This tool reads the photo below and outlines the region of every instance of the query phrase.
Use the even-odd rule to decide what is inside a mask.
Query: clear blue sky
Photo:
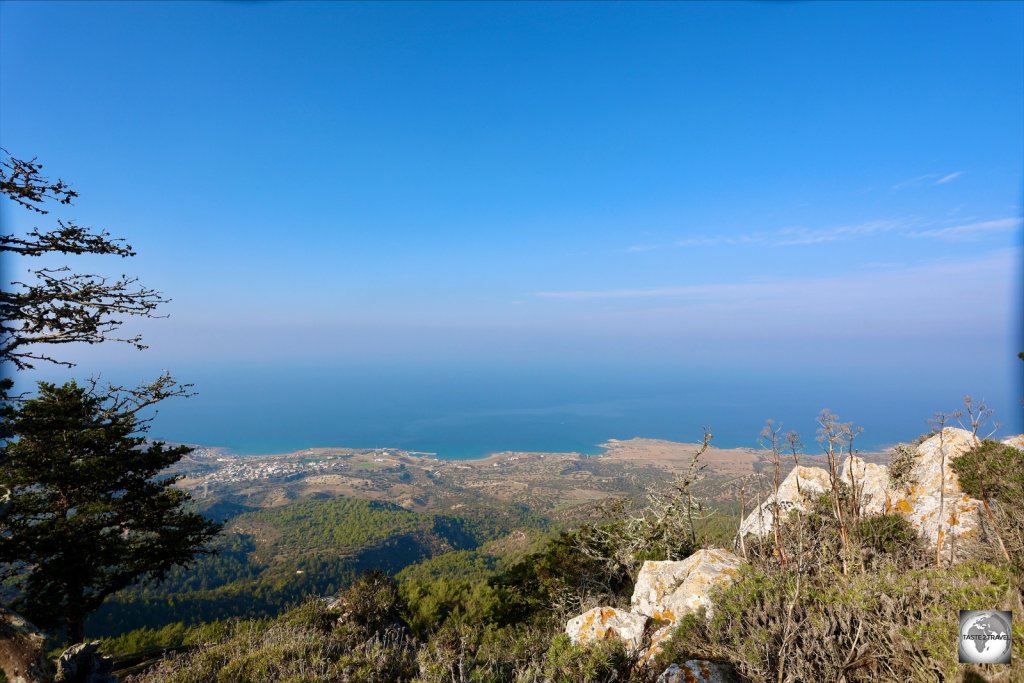
[[[141,363],[161,367],[197,363],[409,363],[471,360],[499,364],[643,363],[722,367],[930,373],[947,367],[965,392],[1013,397],[1019,347],[1024,79],[1024,4],[1018,2],[565,4],[1,2],[0,7],[0,143],[17,156],[36,156],[82,194],[67,215],[127,237],[141,254],[131,261],[94,267],[129,271],[173,297],[169,319],[144,325],[152,348]],[[110,346],[81,355],[94,365],[128,357]],[[25,228],[32,216],[6,206],[3,221]]]

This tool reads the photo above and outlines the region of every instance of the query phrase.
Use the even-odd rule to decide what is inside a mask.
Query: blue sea
[[[195,383],[196,396],[164,400],[152,425],[152,436],[172,441],[224,447],[237,455],[287,453],[317,446],[385,447],[436,454],[447,459],[479,458],[499,451],[526,451],[600,453],[599,445],[610,438],[650,437],[686,441],[699,441],[705,426],[713,428],[714,444],[723,447],[755,447],[766,418],[801,433],[808,452],[816,452],[814,419],[824,407],[864,428],[859,444],[862,450],[876,450],[929,431],[928,419],[937,411],[952,412],[966,392],[989,400],[1002,434],[1022,432],[1020,390],[1013,374],[990,374],[986,384],[975,370],[950,368],[914,376],[890,370],[862,367],[846,373],[778,371],[583,364],[501,366],[456,364],[429,365],[293,366],[285,368],[254,365],[182,366],[173,370],[178,380]],[[104,380],[133,385],[159,374],[159,369],[123,369],[103,374]],[[53,382],[83,376],[81,372],[50,371],[40,376]]]
[[[859,447],[873,451],[928,431],[928,419],[936,410],[954,411],[965,392],[989,399],[1006,434],[1021,432],[1021,410],[1013,380],[990,381],[989,386],[970,386],[973,374],[950,371],[913,377],[896,372],[859,370],[842,373],[753,372],[746,370],[580,365],[517,366],[411,365],[316,366],[280,368],[240,364],[174,368],[178,379],[195,383],[195,397],[164,401],[152,425],[151,436],[172,441],[222,447],[239,454],[283,453],[311,447],[389,447],[433,453],[452,459],[475,458],[503,450],[598,453],[600,444],[611,438],[647,437],[693,442],[701,439],[704,426],[711,426],[718,447],[754,447],[767,417],[801,433],[808,452],[816,451],[814,419],[823,407],[864,428]],[[105,376],[117,382],[137,382],[146,375]]]

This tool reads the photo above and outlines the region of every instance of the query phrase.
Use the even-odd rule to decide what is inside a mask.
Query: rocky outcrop
[[[731,584],[738,576],[742,559],[728,551],[717,549],[701,549],[683,561],[646,561],[637,576],[631,602],[631,611],[659,620],[666,620],[675,624],[684,614],[696,611],[702,607],[710,608],[709,590],[714,586]]]
[[[952,550],[953,544],[961,544],[977,537],[981,528],[980,501],[969,497],[960,488],[959,479],[951,465],[952,460],[974,447],[977,442],[970,432],[964,429],[946,428],[940,434],[936,434],[919,445],[911,475],[915,483],[906,489],[890,492],[891,503],[888,510],[902,514],[917,530],[931,549],[939,545]]]
[[[859,495],[862,513],[870,515],[896,513],[905,517],[919,533],[927,546],[933,549],[941,545],[947,557],[957,558],[982,531],[981,502],[965,494],[951,465],[953,459],[965,453],[977,444],[977,440],[967,429],[945,428],[941,434],[935,434],[918,446],[909,479],[915,483],[905,488],[891,488],[887,467],[869,463],[858,457],[848,458],[840,465],[840,480],[848,485],[855,484]],[[778,491],[779,508],[786,513],[791,510],[806,510],[811,497],[831,489],[827,470],[821,468],[797,467],[784,480]],[[740,535],[766,535],[772,531],[774,508],[774,495],[770,497],[746,517],[739,528]],[[1003,444],[1024,446],[1024,435],[1004,439]]]
[[[670,638],[679,619],[684,615],[703,608],[710,609],[711,603],[708,594],[712,587],[732,583],[739,575],[740,557],[721,549],[703,549],[681,561],[646,561],[637,577],[629,611],[606,607],[594,608],[568,621],[565,631],[574,643],[585,643],[612,638],[621,640],[636,657],[639,667],[646,666],[661,649],[664,642]]]
[[[734,683],[737,679],[732,668],[726,665],[704,660],[688,660],[681,664],[671,664],[658,678],[656,683]]]
[[[11,611],[0,607],[0,668],[4,673],[9,683],[43,683],[52,680],[52,667],[44,654],[45,636],[28,621]]]
[[[643,645],[645,632],[650,619],[645,615],[609,607],[596,607],[568,621],[565,631],[573,643],[584,644],[595,641],[614,638],[623,641],[632,652],[638,652]]]
[[[113,674],[113,658],[102,656],[99,652],[99,640],[91,643],[79,643],[68,648],[59,658],[57,662],[57,670],[54,683],[117,683],[117,678]]]
[[[792,510],[805,511],[815,497],[831,489],[828,472],[821,468],[797,466],[787,476],[779,486],[778,496],[780,512],[785,515]],[[749,535],[762,536],[771,532],[774,522],[775,497],[773,493],[743,520],[738,533],[743,536]]]
[[[862,458],[854,456],[846,458],[839,468],[839,479],[846,484],[856,488],[860,497],[862,511],[866,514],[882,514],[890,505],[890,497],[888,470],[886,466],[867,462]],[[780,485],[778,493],[778,507],[783,516],[794,510],[806,511],[815,497],[832,489],[828,471],[817,467],[798,466],[793,469]],[[771,532],[774,523],[775,495],[771,493],[764,502],[744,519],[739,530],[741,535],[763,536]]]
[[[883,514],[889,509],[891,501],[889,485],[889,469],[885,466],[867,462],[861,457],[847,457],[840,467],[840,480],[855,489],[859,499],[862,514],[872,515]]]

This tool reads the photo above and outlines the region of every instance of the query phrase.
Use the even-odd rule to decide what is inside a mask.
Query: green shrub
[[[986,543],[977,545],[980,554],[1000,558],[1002,550],[996,550],[1000,543],[1020,572],[1024,574],[1024,451],[996,441],[984,440],[976,447],[951,461],[951,466],[959,477],[962,488],[969,496],[983,500],[983,510],[987,524],[984,529],[997,537],[986,539]]]
[[[959,476],[961,487],[967,494],[977,498],[988,497],[1024,506],[1024,451],[996,441],[984,440],[977,446],[962,455],[952,459],[951,466]]]
[[[914,560],[921,556],[923,548],[920,536],[911,523],[900,514],[888,514],[865,517],[859,520],[854,524],[852,532],[863,562],[868,567],[875,567],[887,562],[907,566],[913,566]]]
[[[223,637],[190,653],[166,659],[149,671],[132,678],[133,683],[267,683],[272,681],[314,683],[333,681],[410,681],[416,674],[414,645],[399,625],[386,623],[396,606],[379,598],[390,591],[372,578],[363,583],[369,594],[364,600],[350,600],[338,606],[354,608],[342,615],[323,600],[312,600],[274,620],[248,620],[231,623]]]
[[[600,641],[589,646],[573,645],[565,634],[560,634],[553,639],[545,657],[541,680],[557,683],[597,683],[630,680],[632,662],[621,642],[613,640]]]

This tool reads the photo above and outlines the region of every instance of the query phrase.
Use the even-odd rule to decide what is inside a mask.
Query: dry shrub
[[[715,596],[715,611],[708,621],[696,614],[685,618],[660,659],[665,663],[690,658],[703,658],[729,662],[749,681],[897,681],[911,683],[958,679],[963,670],[956,660],[957,614],[960,609],[975,609],[982,604],[995,608],[1019,608],[1009,568],[981,563],[969,563],[952,570],[934,569],[906,571],[892,565],[875,572],[845,576],[837,574],[801,575],[793,571],[750,569],[743,579]],[[1024,664],[1019,659],[995,678],[986,672],[988,680],[1021,680]]]
[[[908,488],[916,483],[912,474],[917,455],[917,446],[901,443],[893,447],[891,460],[888,466],[889,480],[889,486],[895,490]]]
[[[347,590],[333,606],[317,598],[273,621],[252,620],[235,622],[224,637],[193,652],[165,660],[149,671],[129,679],[131,683],[316,683],[323,682],[382,683],[412,679],[416,675],[415,645],[403,627],[390,621],[396,607],[387,601],[388,594],[394,594],[393,587],[373,578]]]

